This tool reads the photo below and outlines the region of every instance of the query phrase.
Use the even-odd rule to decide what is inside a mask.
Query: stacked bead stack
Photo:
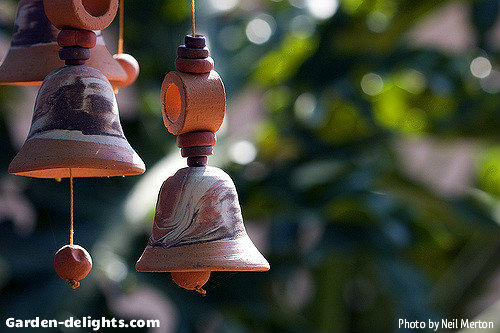
[[[181,155],[188,158],[188,167],[201,167],[207,165],[208,156],[213,155],[213,147],[216,142],[216,133],[222,124],[225,111],[225,93],[222,81],[217,73],[213,70],[214,62],[206,45],[205,37],[200,35],[195,36],[187,35],[185,39],[185,44],[178,47],[178,57],[175,62],[178,72],[170,72],[165,78],[162,88],[162,108],[165,125],[171,133],[178,136],[177,145],[181,150]]]
[[[58,44],[61,48],[59,51],[59,56],[61,60],[64,60],[66,65],[84,65],[86,60],[90,59],[90,49],[96,45],[97,36],[93,31],[85,30],[67,30],[65,29],[60,32],[57,40]]]

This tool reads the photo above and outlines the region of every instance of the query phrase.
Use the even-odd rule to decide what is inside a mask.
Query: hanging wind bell
[[[117,10],[117,2],[113,1],[57,0],[44,0],[46,14],[55,27],[62,29],[57,37],[60,58],[65,61],[66,66],[55,70],[47,76],[39,90],[35,105],[32,123],[26,142],[9,166],[9,173],[24,176],[43,178],[70,178],[71,190],[71,219],[70,244],[62,248],[56,253],[54,265],[59,276],[68,281],[73,288],[79,287],[78,281],[84,278],[91,269],[92,263],[90,256],[83,248],[73,244],[73,177],[84,177],[125,176],[141,174],[146,170],[144,164],[125,138],[120,122],[116,99],[110,82],[99,70],[85,65],[86,61],[91,57],[91,49],[97,44],[97,37],[93,30],[105,29],[112,22]]]
[[[164,182],[159,193],[152,232],[145,250],[135,266],[137,270],[143,272],[171,272],[173,280],[177,285],[189,290],[195,290],[204,295],[203,285],[208,281],[211,271],[267,271],[271,267],[249,238],[244,227],[236,189],[229,175],[220,169],[207,166],[207,157],[211,155],[216,141],[216,133],[222,124],[226,105],[225,90],[220,76],[213,70],[214,64],[203,36],[194,34],[194,1],[192,1],[193,15],[193,34],[185,36],[185,44],[178,47],[178,57],[175,62],[177,70],[167,74],[163,82],[161,93],[161,101],[163,120],[169,132],[177,136],[177,143],[183,157],[187,157],[188,167],[179,170]]]
[[[40,85],[48,74],[64,65],[64,61],[57,56],[59,48],[57,41],[59,30],[49,20],[44,10],[44,0],[20,0],[18,7],[10,48],[0,67],[0,84],[11,85],[30,85],[35,86]],[[129,74],[129,65],[111,55],[106,46],[100,30],[96,30],[96,45],[91,49],[91,53],[86,65],[97,69],[105,75],[114,87],[121,87],[126,86],[134,82],[137,75],[133,73]],[[89,1],[80,1],[80,6],[86,6],[90,9]],[[117,3],[112,2],[112,6],[117,7]],[[132,58],[131,62],[135,64],[136,60]]]

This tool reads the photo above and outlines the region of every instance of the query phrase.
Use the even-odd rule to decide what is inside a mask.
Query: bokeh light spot
[[[209,3],[215,10],[220,11],[227,11],[231,10],[236,7],[239,3],[239,0],[209,0]]]
[[[376,33],[380,33],[386,30],[388,26],[389,22],[389,20],[387,16],[383,13],[378,11],[374,11],[369,14],[366,19],[366,25],[368,29]]]
[[[273,31],[271,24],[274,24],[274,19],[268,15],[263,15],[254,19],[249,22],[246,28],[246,34],[249,41],[255,44],[264,44],[269,40],[272,35]]]
[[[306,121],[311,118],[317,106],[317,100],[315,96],[310,93],[302,93],[296,100],[294,105],[294,109],[296,117],[302,121]]]
[[[364,93],[368,95],[373,96],[380,94],[382,92],[384,85],[382,78],[378,75],[374,73],[369,73],[365,75],[364,75],[361,81],[361,87]]]
[[[254,145],[250,142],[246,140],[236,141],[230,148],[229,151],[229,156],[232,161],[238,164],[245,165],[250,163],[254,161],[257,155],[257,151]]]
[[[492,68],[492,66],[490,62],[487,58],[483,57],[477,57],[471,62],[470,66],[470,70],[473,75],[478,78],[485,78],[490,75]]]
[[[339,4],[338,0],[306,0],[306,5],[309,11],[315,18],[320,19],[327,19],[333,16],[336,12],[338,8]]]

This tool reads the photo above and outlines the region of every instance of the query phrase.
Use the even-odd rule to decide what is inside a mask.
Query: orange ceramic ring
[[[99,30],[104,29],[111,24],[117,12],[119,0],[43,0],[46,14],[49,19],[54,26],[61,30],[66,29]]]
[[[191,74],[174,71],[167,74],[163,82],[161,92],[161,104],[164,123],[170,133],[177,135],[189,132],[202,131],[217,132],[223,122],[226,102],[224,86],[220,77],[215,71],[204,74]]]

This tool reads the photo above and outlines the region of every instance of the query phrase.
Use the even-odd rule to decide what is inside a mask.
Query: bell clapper
[[[139,74],[140,69],[139,64],[136,59],[132,56],[128,54],[123,53],[124,35],[124,0],[120,0],[119,5],[119,28],[118,47],[117,54],[113,55],[113,57],[120,65],[126,73],[128,77],[124,81],[116,83],[113,88],[116,96],[119,92],[119,88],[125,87],[131,85],[137,78]]]
[[[201,294],[202,296],[206,296],[206,291],[202,287],[206,284],[210,277],[211,271],[185,271],[183,272],[171,272],[172,277],[174,282],[179,286],[185,289],[190,290],[194,290]]]
[[[92,268],[92,260],[90,254],[82,247],[74,244],[73,212],[74,212],[73,205],[74,201],[73,180],[71,167],[69,170],[70,180],[70,244],[64,246],[56,252],[54,260],[54,267],[56,272],[62,279],[66,280],[73,289],[78,288],[80,284],[78,281],[86,277]]]

